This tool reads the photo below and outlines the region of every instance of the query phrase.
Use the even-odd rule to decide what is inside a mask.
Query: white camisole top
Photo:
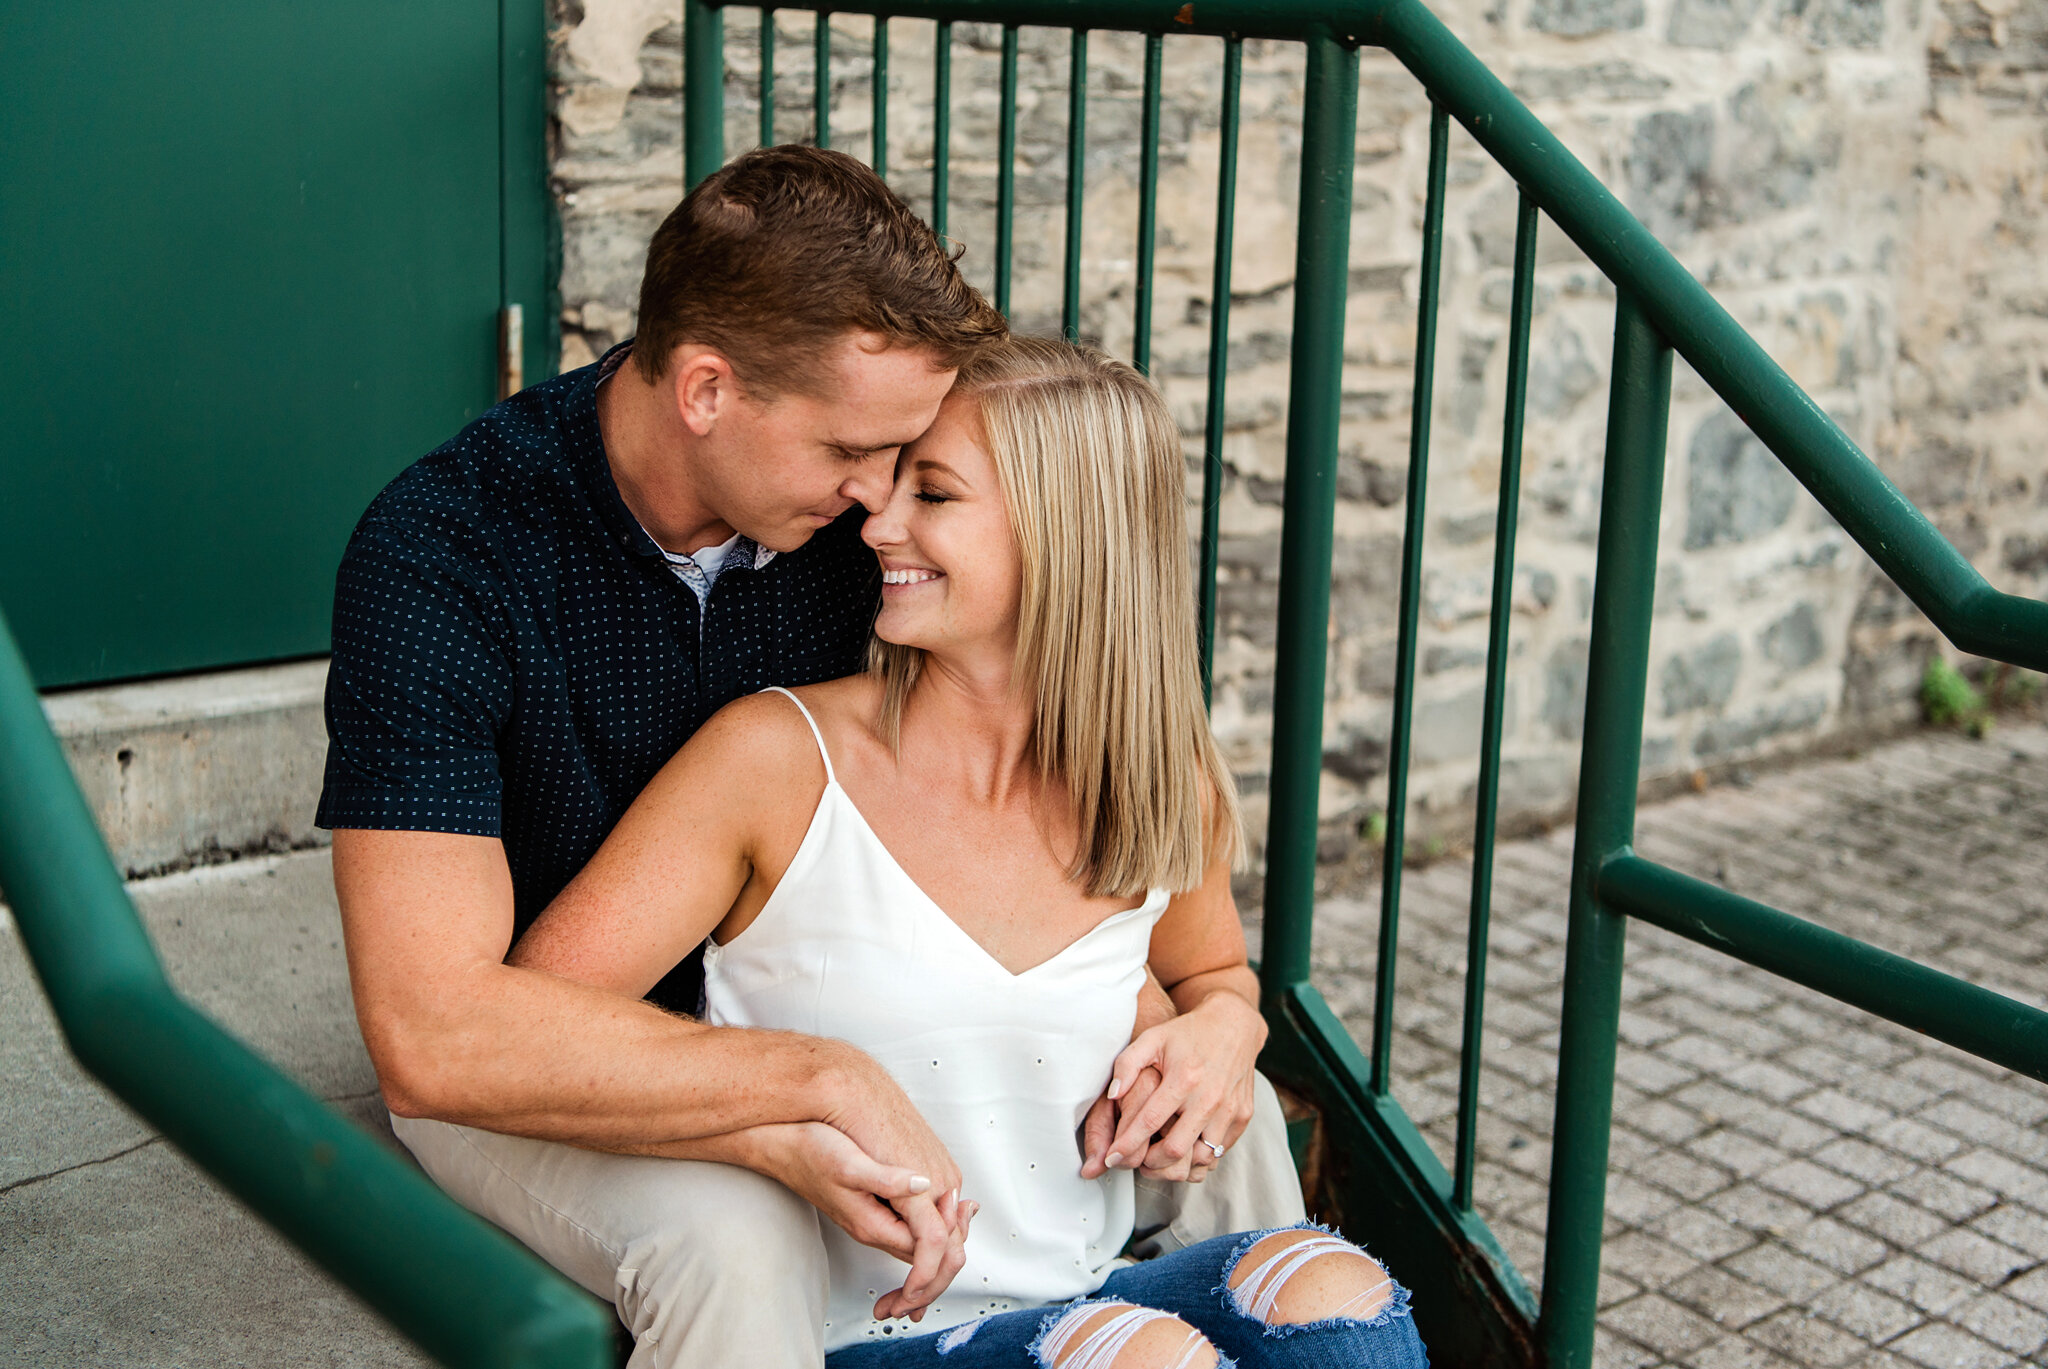
[[[824,755],[827,783],[796,855],[756,919],[726,945],[707,944],[704,961],[706,1020],[713,1024],[781,1029],[846,1040],[875,1058],[907,1093],[962,1169],[962,1198],[980,1202],[959,1275],[919,1322],[873,1319],[876,1298],[901,1285],[909,1266],[822,1221],[831,1274],[824,1345],[830,1351],[872,1336],[925,1334],[1013,1308],[1043,1305],[1093,1293],[1118,1264],[1134,1222],[1132,1176],[1124,1169],[1083,1181],[1077,1127],[1108,1081],[1115,1056],[1129,1042],[1154,924],[1167,906],[1167,891],[1154,888],[1139,906],[1112,914],[1045,962],[1013,975],[910,880],[838,784],[816,723],[795,696],[778,688],[802,710]]]

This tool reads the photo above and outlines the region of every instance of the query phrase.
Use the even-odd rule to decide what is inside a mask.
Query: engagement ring
[[[1205,1138],[1199,1138],[1202,1144],[1210,1149],[1216,1159],[1220,1159],[1224,1153],[1224,1147],[1215,1144],[1209,1141]]]

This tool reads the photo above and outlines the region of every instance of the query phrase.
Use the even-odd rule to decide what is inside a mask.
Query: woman
[[[1067,344],[1016,339],[964,369],[932,428],[902,453],[891,501],[864,529],[884,568],[872,670],[862,676],[740,700],[718,714],[650,785],[588,868],[527,934],[514,961],[639,993],[706,937],[707,1020],[841,1037],[871,1053],[905,1089],[948,1150],[960,1185],[937,1196],[973,1233],[943,1269],[913,1267],[832,1229],[826,1342],[830,1369],[1037,1363],[1049,1369],[1204,1369],[1216,1365],[1418,1365],[1426,1363],[1400,1288],[1356,1247],[1310,1227],[1223,1237],[1138,1265],[1120,1257],[1133,1228],[1130,1172],[1085,1173],[1074,1136],[1128,1042],[1148,960],[1181,1002],[1257,997],[1228,888],[1239,829],[1232,784],[1206,724],[1198,688],[1179,438],[1159,396],[1130,367]],[[1185,1147],[1213,1161],[1233,1138],[1192,1107],[1170,1125]]]

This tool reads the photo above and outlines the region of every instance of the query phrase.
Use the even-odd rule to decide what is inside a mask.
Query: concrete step
[[[326,836],[313,827],[327,748],[321,707],[328,664],[325,659],[46,694],[45,710],[119,868],[130,878],[166,873],[243,854],[300,849],[324,843]]]
[[[220,1190],[82,1072],[64,1046],[11,922],[0,917],[0,1290],[0,1366],[92,1365],[208,1369],[248,1366],[419,1366],[428,1363],[387,1326]],[[327,851],[316,850],[247,860],[137,883],[130,890],[176,986],[213,1017],[354,1120],[390,1139],[351,1007]]]

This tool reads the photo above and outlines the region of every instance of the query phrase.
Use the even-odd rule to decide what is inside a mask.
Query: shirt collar
[[[572,455],[578,477],[590,497],[600,521],[629,554],[658,562],[664,561],[662,550],[637,520],[620,495],[606,455],[596,405],[598,384],[614,373],[630,354],[631,339],[614,346],[595,363],[583,369],[569,395],[567,419],[577,437]]]

